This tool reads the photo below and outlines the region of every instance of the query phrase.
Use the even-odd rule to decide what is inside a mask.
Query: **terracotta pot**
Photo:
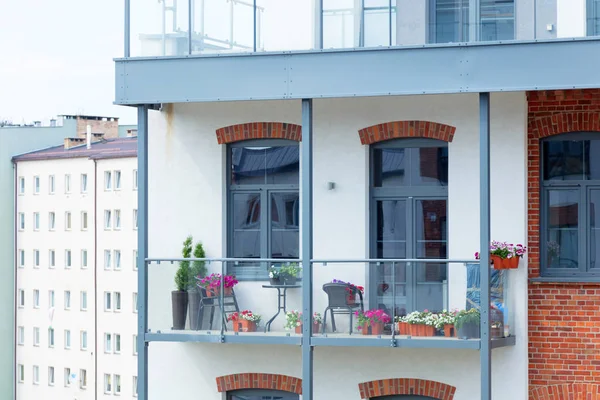
[[[312,329],[313,328],[312,332],[313,334],[317,334],[321,332],[320,331],[321,324],[314,321]],[[298,334],[302,334],[302,325],[295,327],[295,333]]]
[[[494,255],[490,255],[490,259],[492,264],[493,264],[493,268],[497,270],[504,269],[502,258],[498,256]]]
[[[349,305],[357,303],[356,302],[356,297],[355,293],[348,293],[346,296],[346,304],[350,304]]]
[[[517,269],[518,267],[520,257],[505,258],[505,259],[501,258],[501,257],[493,255],[489,255],[492,261],[494,269],[498,270],[503,269]]]
[[[256,322],[244,320],[245,319],[238,320],[239,326],[238,325],[239,332],[256,332],[257,328]]]
[[[413,336],[434,336],[435,334],[435,328],[432,326],[430,326],[422,324],[409,324],[410,330],[410,335]]]
[[[220,287],[215,287],[217,288],[206,288],[206,291],[207,297],[216,297],[220,296]],[[226,287],[224,293],[225,296],[229,296],[233,295],[233,288],[231,287]]]
[[[241,324],[239,320],[237,321],[232,321],[233,329],[234,332],[239,332],[240,330]]]
[[[419,325],[417,324],[408,324],[408,331],[409,335],[414,336],[419,336]]]
[[[383,323],[379,322],[380,323],[374,322],[370,324],[364,324],[361,329],[362,334],[365,335],[381,335],[383,332]]]
[[[398,334],[401,335],[406,335],[410,334],[410,325],[406,322],[398,322]]]
[[[298,334],[302,334],[302,330],[303,326],[301,324],[300,326],[296,326],[295,329],[295,333]]]
[[[457,331],[454,326],[453,324],[445,324],[444,327],[444,336],[447,337],[457,337]]]

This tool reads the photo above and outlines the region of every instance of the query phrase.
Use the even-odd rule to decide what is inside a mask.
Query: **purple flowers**
[[[201,285],[206,288],[221,288],[221,274],[214,273],[204,278],[200,281]],[[224,288],[231,288],[235,286],[238,282],[235,278],[235,276],[229,275],[224,276]]]
[[[527,248],[521,244],[514,244],[505,242],[493,241],[492,242],[489,249],[491,254],[503,258],[523,257],[523,255],[527,252]],[[480,258],[480,252],[475,252],[475,258],[478,259]]]

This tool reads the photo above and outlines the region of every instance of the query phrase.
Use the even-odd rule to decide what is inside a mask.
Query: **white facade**
[[[470,259],[479,246],[479,119],[477,95],[440,95],[353,99],[314,100],[314,258],[319,259],[364,259],[369,257],[369,147],[361,145],[358,134],[359,129],[384,122],[415,120],[436,122],[457,127],[454,139],[449,145],[448,219],[449,257],[453,259]],[[149,258],[179,257],[182,240],[189,234],[202,241],[208,258],[226,256],[226,146],[217,144],[215,132],[218,128],[241,123],[267,121],[301,124],[300,101],[180,104],[149,114]],[[471,400],[479,397],[479,353],[473,350],[316,347],[314,365],[314,396],[318,399],[360,399],[357,383],[386,378],[421,378],[456,386],[456,400]],[[148,399],[152,400],[170,397],[189,397],[202,392],[202,399],[222,399],[215,385],[215,377],[236,373],[275,373],[301,377],[300,349],[293,346],[153,343],[149,347]],[[524,243],[526,239],[526,99],[524,93],[503,93],[491,95],[492,238]],[[510,305],[514,321],[511,330],[517,345],[493,350],[493,396],[502,399],[527,399],[527,309],[526,262],[510,274]],[[149,265],[149,330],[170,330],[171,322],[170,292],[174,289],[173,278],[177,265],[162,263]],[[314,264],[314,311],[323,312],[326,299],[320,287],[335,278],[365,285],[367,276],[363,265],[322,265]],[[263,315],[263,321],[276,312],[276,291],[260,288],[265,282],[243,282],[235,288],[240,307]],[[464,265],[450,265],[449,270],[449,308],[464,308],[466,283]],[[288,293],[288,309],[300,309],[300,289]],[[274,330],[281,330],[284,321],[282,317],[274,323]],[[210,264],[210,272],[219,271],[221,266]],[[335,182],[335,190],[328,190],[328,182]]]
[[[23,307],[17,306],[17,337],[22,331],[23,337],[17,346],[17,399],[89,399],[104,398],[104,374],[121,375],[121,394],[132,396],[131,382],[136,373],[136,358],[132,346],[137,314],[133,312],[130,302],[138,284],[132,258],[137,247],[136,233],[132,225],[133,210],[136,206],[137,192],[133,185],[133,174],[137,167],[136,157],[94,160],[88,157],[16,161],[17,191],[17,222],[21,213],[25,215],[25,229],[17,229],[16,241],[17,279],[17,296],[23,291],[25,303]],[[105,231],[102,218],[104,209],[121,210],[123,220],[121,230]],[[120,314],[105,312],[103,306],[104,291],[121,292],[123,310]],[[121,270],[104,271],[102,257],[104,248],[122,251]],[[121,170],[121,189],[117,191],[104,191],[103,170]],[[104,332],[121,335],[121,354],[104,354]],[[34,229],[35,214],[39,213],[39,229]],[[39,265],[35,265],[36,251],[39,251]],[[20,192],[20,181],[24,180],[24,193]],[[38,178],[40,183],[39,193],[35,193]],[[24,376],[20,379],[20,367],[23,366]],[[25,255],[24,264],[20,263],[21,254]],[[52,329],[54,337],[53,346],[50,337]],[[94,393],[97,381],[98,395]],[[39,331],[39,343],[35,341]],[[36,301],[39,292],[39,307]]]

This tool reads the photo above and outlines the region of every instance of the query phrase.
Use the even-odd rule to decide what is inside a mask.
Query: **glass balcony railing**
[[[396,0],[321,0],[322,9],[317,9],[319,2],[301,0],[129,0],[130,17],[125,29],[129,29],[129,56],[183,56],[191,54],[231,53],[375,47],[546,39],[575,38],[600,35],[600,0],[589,0],[576,5],[539,2],[535,9],[524,6],[514,0],[432,0],[416,2],[400,2]]]
[[[329,344],[337,338],[418,339],[454,341],[480,339],[481,288],[480,263],[449,262],[445,260],[424,260],[413,262],[397,260],[315,260],[312,264],[312,299],[313,303],[312,334],[315,338],[327,338]],[[244,335],[299,338],[302,334],[303,287],[305,283],[300,262],[296,260],[231,260],[148,262],[148,330],[152,333],[215,335]],[[511,312],[508,270],[490,269],[490,321],[492,339],[497,339],[511,336],[514,316]],[[237,281],[236,272],[243,274],[243,268],[263,268],[265,280]]]

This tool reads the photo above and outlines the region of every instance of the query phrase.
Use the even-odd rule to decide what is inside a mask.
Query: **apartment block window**
[[[72,265],[72,255],[71,250],[65,250],[65,269],[70,269]]]
[[[112,215],[111,210],[105,210],[104,213],[104,226],[105,230],[110,230],[112,227]]]
[[[55,250],[51,249],[53,250],[49,250],[49,268],[53,269],[55,267],[56,263],[56,257]]]
[[[24,345],[25,341],[25,329],[23,326],[19,326],[18,329],[17,335],[18,339],[18,345]]]
[[[34,194],[39,194],[40,192],[40,177],[38,176],[34,176]]]
[[[66,387],[70,386],[71,382],[71,372],[70,368],[66,367],[68,368],[64,368],[64,386]]]
[[[120,311],[121,309],[121,293],[119,292],[114,292],[114,311]]]
[[[33,213],[34,225],[34,231],[39,231],[40,227],[40,216],[39,212],[35,212]]]
[[[87,291],[81,291],[80,294],[80,310],[82,311],[86,311],[87,309]]]
[[[38,249],[34,249],[33,252],[34,268],[39,268],[40,266],[40,252]]]
[[[104,310],[107,311],[111,311],[112,309],[112,294],[109,292],[105,292],[104,295]]]
[[[79,385],[81,389],[86,389],[87,387],[87,371],[84,369],[80,369],[79,374]]]
[[[25,194],[25,181],[24,177],[20,177],[18,178],[19,184],[19,195],[21,195]]]
[[[33,367],[33,383],[34,385],[38,385],[39,383],[39,366],[35,365]]]
[[[50,290],[48,291],[49,307],[51,308],[55,306],[55,294],[54,290]]]
[[[23,289],[19,289],[18,294],[19,303],[18,303],[20,308],[23,308],[25,305],[25,293]]]
[[[88,229],[88,213],[84,211],[84,212],[81,213],[81,230],[85,230],[84,231]]]
[[[137,355],[138,354],[137,347],[137,336],[135,333],[133,336],[133,355]]]
[[[114,170],[114,181],[115,179],[114,185],[114,189],[116,190],[120,190],[121,188],[121,172],[120,170],[116,170],[115,172]]]
[[[54,194],[55,192],[55,177],[54,175],[50,175],[49,178],[49,194]]]
[[[18,254],[19,266],[20,268],[24,268],[25,266],[25,252],[23,249],[19,249],[21,250],[18,250]]]
[[[70,174],[66,174],[65,177],[65,193],[69,194],[70,192],[71,194],[71,176]]]
[[[133,295],[133,302],[132,300],[133,306],[133,312],[136,313],[138,312],[138,296],[137,292],[134,292]]]
[[[132,384],[133,392],[133,397],[137,397],[138,395],[138,381],[137,376],[133,376]]]
[[[114,210],[114,228],[118,230],[121,229],[121,211],[119,210]]]
[[[24,213],[19,213],[18,218],[18,222],[19,230],[22,231],[25,229],[25,217]]]
[[[18,380],[19,383],[23,383],[25,378],[24,365],[22,364],[18,364],[17,368]]]
[[[65,214],[65,230],[71,230],[72,226],[72,223],[71,212],[67,211]]]
[[[87,174],[81,174],[81,183],[80,181],[81,189],[81,193],[87,193],[87,185],[88,179]]]
[[[40,306],[40,293],[38,289],[34,289],[33,292],[33,308],[39,308]]]
[[[49,229],[50,231],[54,231],[55,229],[56,221],[56,217],[55,212],[49,212]]]
[[[119,395],[121,392],[121,379],[120,375],[116,374],[113,376],[114,380],[114,393],[115,395]]]
[[[104,344],[105,342],[104,351],[106,353],[111,353],[112,351],[112,334],[110,333],[105,333],[104,336]]]
[[[133,211],[133,229],[136,230],[138,229],[138,211],[139,210],[135,209]]]
[[[48,328],[48,347],[53,348],[55,343],[54,329],[52,328]]]
[[[133,171],[133,190],[137,190],[138,188],[138,171],[139,170],[135,169]]]
[[[137,271],[138,269],[138,250],[133,250],[133,269]]]
[[[112,378],[110,374],[104,374],[104,393],[107,394],[111,394],[112,392]]]
[[[80,331],[80,350],[84,351],[87,350],[88,345],[87,342],[87,331]]]
[[[64,309],[66,310],[70,310],[71,306],[71,292],[69,291],[64,291]]]
[[[53,366],[49,366],[51,367],[48,367],[48,385],[50,386],[54,386],[55,380],[55,370]]]
[[[105,185],[104,186],[106,191],[108,191],[112,190],[112,175],[111,171],[105,171],[104,176]]]
[[[33,346],[37,347],[38,346],[40,345],[40,328],[38,327],[34,327],[33,330]]]
[[[111,269],[112,263],[111,251],[109,250],[105,250],[104,253],[104,269],[107,270]]]
[[[70,349],[71,347],[71,334],[70,330],[65,330],[64,333],[64,348],[66,349]]]
[[[83,249],[85,250],[81,250],[81,269],[86,269],[88,266],[88,254],[87,250]]]
[[[120,334],[114,334],[114,353],[119,354],[121,351],[121,339]]]
[[[120,270],[121,268],[121,251],[119,250],[114,250],[114,269],[116,270]]]

